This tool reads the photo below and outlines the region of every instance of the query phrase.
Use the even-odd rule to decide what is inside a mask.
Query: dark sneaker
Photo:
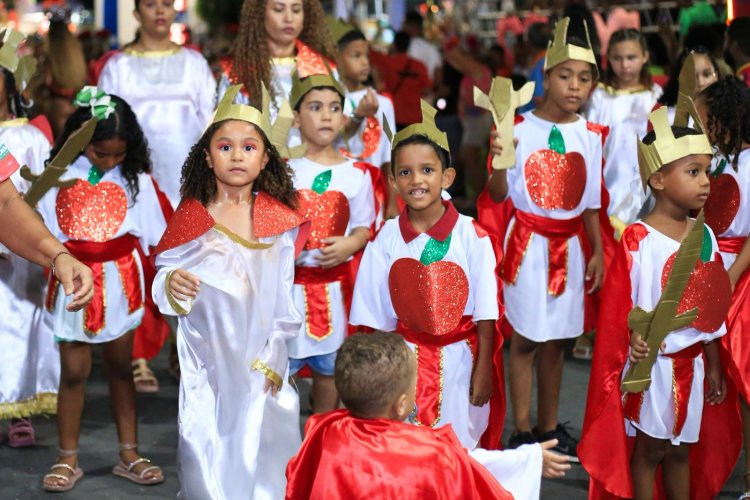
[[[567,429],[568,425],[568,421],[562,424],[558,424],[555,430],[542,434],[537,434],[536,442],[540,442],[557,439],[559,443],[551,450],[559,453],[568,456],[571,462],[580,463],[580,461],[577,456],[577,449],[578,441],[570,435]]]
[[[517,448],[523,445],[536,443],[536,440],[532,434],[533,433],[528,432],[514,431],[510,437],[508,443],[508,448],[513,449]]]

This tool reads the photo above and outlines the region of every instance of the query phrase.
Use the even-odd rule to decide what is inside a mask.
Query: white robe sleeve
[[[487,450],[479,448],[468,451],[469,455],[480,463],[496,478],[499,483],[517,499],[532,499],[539,498],[543,463],[542,450],[540,444],[532,444],[522,446],[516,449],[504,450]]]
[[[383,331],[395,331],[397,323],[397,318],[391,302],[388,284],[388,276],[390,268],[383,246],[383,231],[375,240],[367,245],[359,267],[354,289],[349,322],[353,325],[360,325]]]
[[[138,216],[140,220],[140,230],[139,241],[145,255],[150,255],[150,249],[158,244],[167,226],[167,222],[157,195],[155,185],[151,176],[147,174],[139,174],[139,192],[136,203],[138,207]]]
[[[118,80],[117,75],[113,74],[116,66],[112,58],[110,58],[105,65],[100,74],[97,84],[98,88],[106,93],[111,94],[119,95]],[[117,57],[116,54],[113,58]]]
[[[350,231],[358,227],[365,227],[369,229],[375,220],[374,194],[373,193],[372,179],[369,172],[365,172],[361,184],[360,188],[356,194],[351,200],[350,205]]]
[[[179,300],[170,294],[168,286],[169,280],[173,272],[180,268],[190,267],[203,259],[202,250],[203,245],[196,239],[174,248],[163,252],[156,257],[156,266],[158,270],[152,286],[152,298],[162,314],[171,316],[188,315],[195,300],[200,300],[200,290],[195,299]]]
[[[202,69],[202,73],[199,77],[199,81],[203,82],[198,87],[203,90],[198,93],[198,99],[197,114],[200,122],[204,127],[208,125],[212,117],[216,105],[217,83],[207,62],[203,59]]]
[[[499,309],[497,297],[498,285],[496,271],[496,260],[490,237],[479,237],[473,227],[468,230],[473,233],[473,241],[467,242],[469,268],[468,272],[470,281],[473,287],[474,310],[472,314],[474,322],[485,320],[497,320],[499,316]]]
[[[263,367],[271,370],[283,381],[287,371],[288,364],[287,341],[297,336],[300,330],[302,319],[300,312],[294,307],[293,293],[295,250],[294,243],[297,237],[298,229],[284,233],[278,240],[278,244],[283,245],[280,257],[280,280],[277,292],[272,330],[266,344],[259,353],[257,361],[261,363]]]
[[[603,150],[601,138],[597,133],[596,137],[591,138],[591,143],[590,154],[585,159],[587,166],[587,171],[588,175],[583,199],[585,209],[597,209],[601,208],[602,187],[602,172]]]

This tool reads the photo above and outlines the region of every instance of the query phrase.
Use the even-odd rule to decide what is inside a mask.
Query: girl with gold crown
[[[296,336],[302,320],[292,300],[295,255],[304,243],[308,228],[296,211],[297,201],[290,170],[268,138],[275,135],[270,124],[269,99],[265,90],[262,110],[232,103],[241,86],[231,87],[225,94],[208,129],[192,149],[183,168],[182,200],[156,250],[157,275],[152,294],[162,313],[178,316],[177,342],[181,369],[178,458],[181,487],[180,497],[222,499],[250,498],[273,499],[284,498],[286,464],[300,446],[298,393],[288,383],[287,341]]]
[[[689,215],[705,206],[710,190],[709,171],[712,149],[688,97],[681,110],[678,104],[676,125],[671,126],[665,106],[648,115],[653,128],[638,144],[639,167],[643,191],[650,189],[656,201],[653,210],[625,230],[608,271],[591,372],[582,439],[578,449],[581,463],[590,475],[590,498],[654,499],[654,491],[664,491],[666,498],[715,498],[734,467],[739,450],[739,419],[736,400],[722,403],[728,397],[718,341],[726,332],[725,320],[731,299],[731,283],[723,266],[716,238],[701,214],[694,220]],[[697,129],[686,127],[690,115]]]
[[[85,310],[74,312],[66,310],[71,298],[65,296],[59,282],[52,278],[48,289],[47,306],[51,313],[54,334],[60,350],[61,369],[58,405],[58,459],[44,479],[43,488],[48,491],[66,491],[72,489],[83,474],[79,466],[78,451],[85,385],[90,373],[92,360],[92,344],[100,344],[119,438],[119,460],[112,473],[141,485],[153,485],[164,481],[162,470],[138,454],[135,389],[131,371],[133,332],[139,325],[144,313],[145,288],[140,253],[148,254],[164,232],[166,221],[159,200],[158,188],[151,177],[147,143],[133,111],[125,101],[116,96],[108,95],[94,87],[84,87],[76,97],[77,110],[68,118],[63,132],[51,154],[53,160],[59,155],[74,158],[60,178],[40,200],[38,209],[46,225],[73,255],[91,267],[94,273],[95,296]],[[72,155],[66,142],[79,140],[82,134],[73,135],[92,119],[97,120],[91,136]]]
[[[506,318],[513,330],[509,363],[510,392],[515,428],[510,439],[510,448],[539,440],[558,439],[556,450],[576,460],[576,442],[564,425],[558,423],[558,406],[563,365],[563,355],[568,339],[578,337],[584,331],[584,296],[600,289],[604,264],[598,212],[601,206],[602,127],[588,122],[576,113],[584,103],[598,75],[595,56],[590,47],[575,45],[566,40],[568,17],[558,22],[545,59],[545,100],[541,106],[516,117],[513,136],[519,140],[511,169],[493,170],[488,189],[497,211],[503,210],[499,204],[508,197],[515,208],[504,238],[504,257],[501,271]],[[535,358],[537,363],[538,397],[538,425],[533,429],[530,419],[532,375]],[[590,258],[583,253],[586,246],[591,248]]]
[[[9,313],[0,316],[0,340],[4,347],[0,361],[0,421],[11,419],[8,435],[8,444],[12,447],[32,446],[35,442],[34,430],[28,416],[56,412],[56,396],[59,379],[59,357],[49,325],[44,319],[43,311],[45,278],[41,267],[31,263],[0,246],[0,301]],[[2,82],[0,86],[0,143],[5,146],[4,152],[10,154],[22,165],[27,165],[33,174],[40,174],[50,151],[50,143],[41,131],[31,124],[26,117],[26,103],[21,95],[26,83],[21,73],[17,82],[14,73],[20,62],[16,56],[14,51],[0,56]],[[29,183],[17,171],[9,179],[20,193],[28,191]],[[4,34],[13,38],[13,29]]]

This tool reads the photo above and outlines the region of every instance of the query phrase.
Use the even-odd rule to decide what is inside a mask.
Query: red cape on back
[[[630,273],[631,259],[630,250],[638,250],[640,242],[649,232],[640,224],[626,228],[607,274],[603,295],[607,307],[602,308],[597,330],[582,437],[577,450],[582,465],[590,475],[589,499],[632,498],[633,494],[629,462],[634,439],[626,436],[620,383],[629,348],[629,331],[627,317],[632,307]],[[716,497],[731,474],[739,453],[741,431],[736,393],[730,390],[727,400],[718,406],[704,405],[699,442],[690,447],[691,476],[690,497],[697,500]],[[657,498],[662,498],[661,488],[657,488]],[[661,483],[657,472],[657,487]]]
[[[435,429],[416,426],[388,419],[362,419],[353,417],[346,409],[311,416],[306,425],[306,435],[299,452],[287,465],[287,500],[342,500],[383,498],[453,500],[513,499],[512,495],[504,489],[484,467],[470,457],[462,447],[450,426]]]

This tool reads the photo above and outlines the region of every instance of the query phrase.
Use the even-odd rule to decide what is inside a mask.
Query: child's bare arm
[[[492,395],[493,389],[493,370],[494,338],[495,332],[494,321],[490,320],[477,321],[477,333],[478,337],[477,358],[472,377],[470,391],[470,401],[472,405],[478,406],[482,406],[487,403]]]
[[[587,265],[585,279],[590,286],[586,293],[592,294],[600,289],[603,281],[604,265],[602,242],[600,230],[598,209],[588,209],[583,212],[583,222],[592,250],[592,255]]]
[[[733,290],[742,274],[747,270],[750,265],[750,238],[744,243],[742,248],[736,259],[728,270],[728,272]]]
[[[717,341],[712,341],[703,345],[706,358],[706,376],[708,383],[708,390],[705,396],[706,401],[712,405],[716,405],[722,403],[726,397],[726,381],[724,378],[721,366],[719,347]]]
[[[369,240],[370,234],[369,228],[365,227],[358,227],[353,229],[349,236],[338,236],[326,238],[321,241],[326,245],[320,248],[320,254],[317,258],[319,265],[324,268],[330,268],[342,263],[365,246]]]
[[[501,202],[505,200],[508,193],[507,174],[507,170],[493,170],[489,178],[488,189],[491,199],[496,202]],[[500,135],[495,129],[491,133],[492,140],[490,147],[490,156],[497,156],[502,154],[503,150],[500,140]]]

